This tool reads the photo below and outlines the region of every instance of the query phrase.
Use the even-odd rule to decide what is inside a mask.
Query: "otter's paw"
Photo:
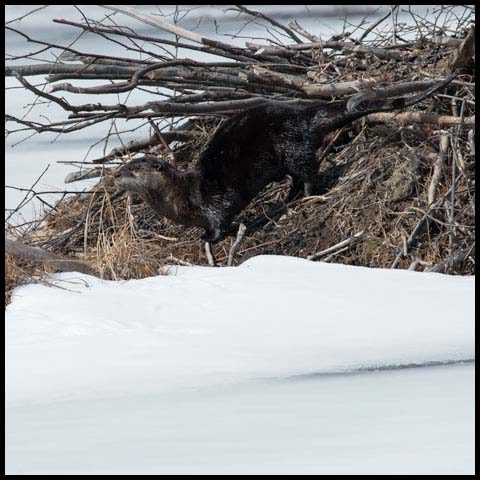
[[[219,229],[214,229],[216,230],[206,230],[205,233],[202,238],[205,242],[213,243],[217,243],[225,238],[225,233],[224,231]]]

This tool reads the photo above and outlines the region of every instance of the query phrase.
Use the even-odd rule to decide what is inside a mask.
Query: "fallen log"
[[[74,271],[100,277],[100,273],[84,262],[77,260],[73,260],[61,257],[45,250],[39,247],[32,247],[5,237],[5,252],[11,255],[25,259],[46,264],[58,270],[65,272],[69,272]]]

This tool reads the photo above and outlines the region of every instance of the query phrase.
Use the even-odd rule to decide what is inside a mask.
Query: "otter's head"
[[[175,175],[176,169],[166,161],[158,157],[150,155],[135,159],[124,165],[113,174],[115,186],[121,190],[125,190],[137,193],[142,193],[153,190],[161,190],[171,177]]]

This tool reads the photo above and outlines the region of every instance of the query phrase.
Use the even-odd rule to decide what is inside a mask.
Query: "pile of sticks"
[[[268,222],[265,231],[234,245],[238,262],[246,255],[264,252],[258,245],[277,245],[273,252],[373,266],[411,268],[458,273],[473,271],[458,267],[471,257],[475,238],[470,225],[458,224],[456,218],[471,222],[471,200],[473,195],[475,102],[473,9],[468,6],[442,6],[434,11],[435,17],[423,18],[411,11],[412,25],[397,23],[400,6],[391,6],[387,14],[373,20],[365,18],[357,25],[344,24],[344,31],[327,39],[307,31],[294,20],[286,25],[242,5],[233,6],[240,20],[261,22],[269,36],[268,40],[249,39],[242,44],[212,38],[181,27],[175,19],[142,13],[132,6],[104,5],[107,15],[101,23],[88,18],[82,11],[83,21],[55,19],[54,23],[70,27],[72,31],[96,36],[99,42],[122,48],[124,55],[118,56],[78,50],[73,43],[61,45],[31,37],[13,22],[6,24],[6,30],[37,46],[38,50],[22,57],[8,54],[4,75],[14,77],[23,88],[64,112],[64,118],[58,122],[6,113],[6,135],[52,132],[59,136],[107,123],[109,133],[103,138],[105,155],[87,160],[69,159],[80,168],[66,177],[66,182],[105,176],[105,172],[141,152],[186,158],[185,169],[207,142],[221,120],[234,113],[267,102],[296,102],[305,104],[350,96],[362,90],[388,88],[392,96],[422,90],[453,71],[459,74],[446,92],[436,95],[433,109],[425,111],[426,102],[402,113],[372,113],[351,135],[344,130],[336,132],[318,155],[332,171],[343,171],[343,177],[337,175],[330,198],[337,192],[346,203],[362,175],[376,171],[378,164],[362,165],[363,139],[378,124],[402,136],[395,159],[405,154],[434,156],[423,175],[416,192],[410,199],[410,205],[422,211],[420,217],[406,227],[411,233],[385,232],[388,254],[366,259],[360,245],[377,228],[351,220],[335,230],[340,237],[313,237],[319,221],[318,202],[322,203],[322,222],[337,222],[336,212],[321,200],[299,201],[282,211],[304,212],[313,230],[294,245],[288,238],[292,231],[309,228],[309,224],[278,230],[268,228],[279,224]],[[58,253],[80,253],[99,246],[90,242],[94,234],[86,235],[87,227],[106,232],[91,220],[103,210],[105,194],[113,206],[134,216],[135,241],[155,237],[166,247],[162,260],[185,264],[206,263],[204,251],[198,248],[199,231],[180,228],[153,217],[139,204],[127,204],[125,199],[114,194],[107,180],[72,200],[64,190],[60,204],[48,206],[45,218],[55,218],[48,237],[37,235],[46,222],[15,230],[18,240]],[[450,239],[427,260],[415,249],[423,235],[430,235],[443,224],[441,238]],[[269,190],[245,214],[246,221],[262,202],[269,206],[282,199],[286,183]],[[127,16],[157,29],[158,35],[144,35],[121,25]],[[72,218],[60,223],[57,214],[68,215],[62,201],[86,207],[72,210]],[[413,126],[419,141],[412,144],[404,138],[406,125]],[[54,52],[56,62],[34,61],[38,53]],[[216,61],[192,60],[188,51],[217,57]],[[128,101],[132,91],[142,92],[147,101],[138,104]],[[232,249],[225,247],[221,259],[233,265]],[[127,137],[134,130],[145,131],[143,139],[132,141]],[[346,150],[357,163],[347,169]],[[379,155],[375,139],[366,149]],[[121,131],[126,122],[136,121],[134,128]],[[35,83],[28,78],[41,75],[45,83]],[[459,231],[467,232],[457,249]],[[42,195],[32,187],[30,199]],[[422,149],[428,143],[433,150],[428,154]],[[115,139],[121,139],[114,147],[106,148]],[[84,87],[84,80],[96,84]],[[288,237],[276,239],[280,232]]]

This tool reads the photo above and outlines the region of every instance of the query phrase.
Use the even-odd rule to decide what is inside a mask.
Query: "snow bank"
[[[6,312],[6,405],[151,393],[260,379],[428,363],[469,360],[474,358],[474,278],[365,268],[312,262],[292,257],[260,256],[249,260],[238,268],[172,267],[171,275],[122,282],[104,281],[77,273],[58,274],[53,278],[61,288],[33,285],[18,287]]]

